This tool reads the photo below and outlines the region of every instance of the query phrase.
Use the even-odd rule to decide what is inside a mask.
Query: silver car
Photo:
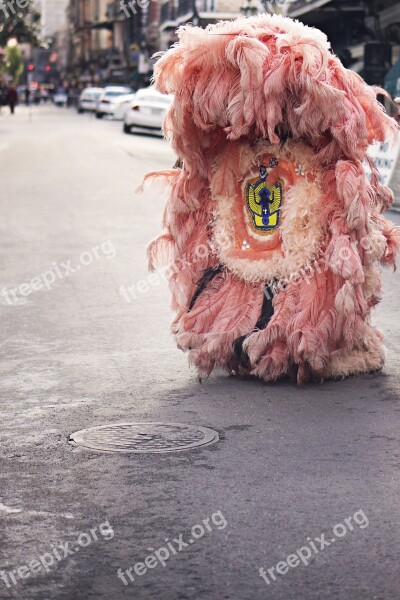
[[[80,114],[86,111],[94,112],[97,107],[97,103],[100,97],[103,92],[103,88],[95,87],[86,87],[80,95],[77,109]]]
[[[155,90],[154,86],[149,87],[138,91],[129,109],[125,112],[123,130],[126,133],[130,133],[132,130],[142,132],[153,133],[157,135],[162,135],[162,126],[165,115],[173,100],[173,96],[164,95]]]
[[[104,88],[104,89],[98,100],[96,111],[96,117],[100,119],[106,115],[113,116],[118,103],[118,98],[123,95],[126,95],[132,93],[132,89],[128,87],[120,86],[108,86]]]

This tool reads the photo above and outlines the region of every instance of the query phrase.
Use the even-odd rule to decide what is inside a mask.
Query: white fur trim
[[[322,191],[318,182],[319,178],[311,162],[312,152],[308,147],[300,143],[288,142],[284,148],[262,142],[252,148],[247,144],[242,144],[240,150],[241,154],[240,169],[236,181],[230,183],[222,193],[215,193],[221,178],[221,170],[226,171],[229,161],[233,162],[228,149],[215,169],[211,182],[211,192],[214,205],[213,241],[221,262],[236,275],[250,282],[261,281],[276,278],[287,278],[296,273],[299,269],[315,260],[319,254],[324,232],[319,213],[319,208]],[[251,169],[258,166],[261,159],[266,153],[276,155],[277,157],[302,166],[306,173],[312,171],[316,181],[310,181],[300,175],[294,185],[285,185],[280,226],[269,236],[262,237],[249,233],[255,238],[264,240],[267,245],[274,237],[279,236],[283,255],[277,251],[270,257],[258,260],[245,258],[245,250],[242,257],[232,256],[232,250],[235,246],[235,206],[237,181],[245,181]]]

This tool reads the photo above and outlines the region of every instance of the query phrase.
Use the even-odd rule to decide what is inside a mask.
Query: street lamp
[[[258,5],[258,1],[256,0],[246,0],[246,4],[240,8],[240,13],[246,17],[249,17],[257,15],[259,11]]]

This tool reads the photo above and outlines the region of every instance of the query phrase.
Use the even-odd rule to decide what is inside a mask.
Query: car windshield
[[[122,90],[120,91],[107,91],[105,94],[105,96],[110,97],[114,97],[127,94],[130,93],[126,90]]]

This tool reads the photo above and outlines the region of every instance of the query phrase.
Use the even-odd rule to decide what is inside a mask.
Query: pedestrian
[[[18,97],[16,88],[13,85],[9,87],[7,94],[7,101],[10,108],[11,115],[12,114],[14,114],[15,106],[17,102]]]
[[[2,106],[8,105],[7,104],[7,89],[3,82],[0,79],[0,115]]]

